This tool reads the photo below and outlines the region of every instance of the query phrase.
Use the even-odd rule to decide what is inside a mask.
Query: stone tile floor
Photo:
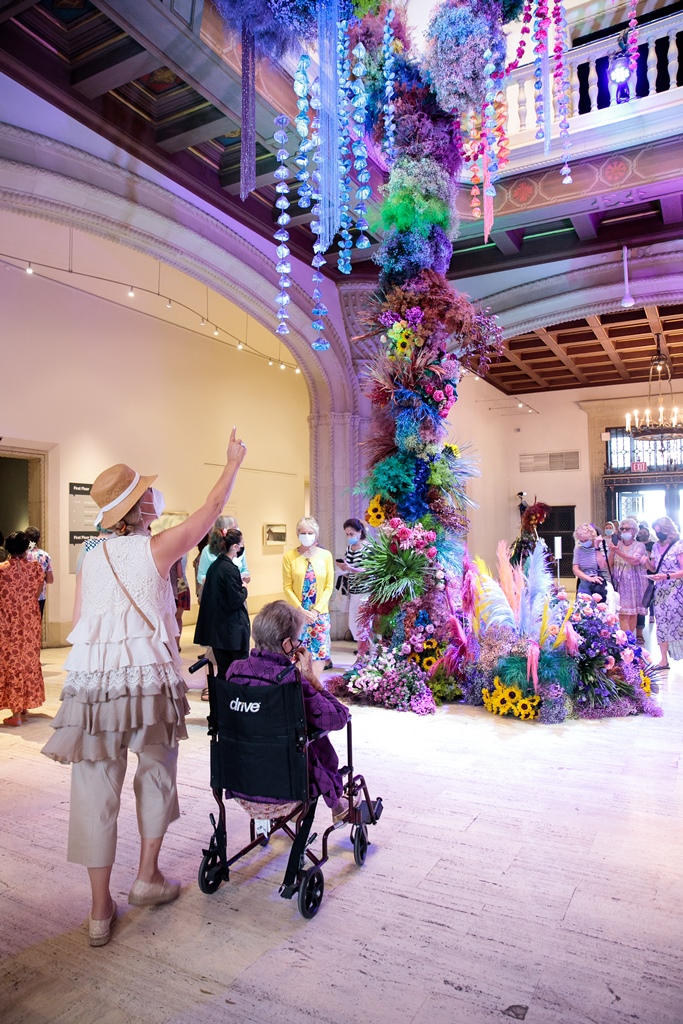
[[[91,950],[86,937],[87,887],[84,869],[64,861],[70,771],[39,755],[58,704],[64,650],[43,651],[48,700],[24,727],[0,732],[0,1020],[5,1024],[189,1024],[196,1022],[306,1024],[485,1024],[508,1019],[544,1024],[683,1024],[683,665],[666,676],[660,697],[666,716],[545,726],[492,717],[481,709],[443,708],[427,719],[369,708],[353,709],[355,761],[386,806],[362,870],[355,867],[347,830],[335,833],[325,874],[325,897],[317,918],[307,922],[277,894],[289,846],[280,837],[236,866],[229,881],[212,896],[202,895],[195,881],[202,850],[210,835],[208,815],[215,805],[208,785],[206,707],[199,699],[202,680],[191,677],[190,740],[181,744],[179,775],[182,815],[167,836],[161,862],[169,875],[184,880],[179,902],[156,910],[127,907],[126,898],[137,860],[137,831],[130,781],[124,790],[113,889],[121,910],[110,946]],[[228,823],[235,847],[246,836],[247,816],[228,804]],[[186,667],[198,653],[187,629],[182,648]],[[350,664],[352,645],[335,646],[335,664]],[[320,834],[329,814],[321,810],[315,828]]]

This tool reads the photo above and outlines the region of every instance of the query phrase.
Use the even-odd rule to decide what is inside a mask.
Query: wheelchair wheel
[[[366,826],[362,824],[356,827],[353,843],[354,845],[354,859],[357,866],[362,867],[365,861],[369,843]]]
[[[198,875],[198,884],[201,891],[206,894],[212,894],[217,891],[223,879],[223,871],[220,859],[217,853],[213,853],[205,854],[200,864]]]
[[[317,913],[322,901],[324,890],[324,879],[323,874],[319,867],[314,866],[306,872],[299,887],[298,898],[298,908],[301,915],[307,919],[313,918]]]

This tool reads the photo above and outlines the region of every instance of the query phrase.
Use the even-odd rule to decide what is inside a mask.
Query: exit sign
[[[631,462],[631,473],[642,473],[646,472],[648,467],[646,462]]]

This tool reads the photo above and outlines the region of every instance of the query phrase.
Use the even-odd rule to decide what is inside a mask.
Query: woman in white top
[[[151,485],[156,477],[143,477],[121,463],[105,471],[97,479],[90,493],[100,507],[102,525],[115,534],[85,555],[76,583],[74,627],[68,639],[73,646],[65,665],[68,670],[52,737],[42,751],[59,762],[72,764],[68,860],[88,867],[93,900],[89,923],[90,945],[105,945],[117,910],[110,894],[110,877],[116,850],[116,824],[129,749],[139,757],[134,783],[141,846],[139,870],[127,900],[136,906],[168,903],[179,895],[180,883],[166,881],[158,868],[158,856],[168,824],[179,816],[176,783],[178,740],[187,736],[184,717],[189,708],[176,645],[177,624],[169,574],[170,567],[203,536],[227,501],[246,450],[232,430],[224,471],[201,508],[181,524],[151,537],[148,528],[157,516],[157,495]]]

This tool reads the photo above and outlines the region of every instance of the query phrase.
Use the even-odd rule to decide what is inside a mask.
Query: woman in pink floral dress
[[[27,559],[29,540],[25,532],[16,532],[7,537],[6,544],[9,560],[0,564],[0,708],[9,708],[12,714],[3,720],[3,726],[19,726],[27,717],[28,709],[40,707],[45,702],[45,691],[40,661],[41,639],[41,620],[38,598],[43,586],[44,576],[41,564]]]
[[[645,614],[642,602],[647,583],[646,567],[649,556],[644,544],[635,540],[639,528],[637,522],[626,518],[620,525],[618,544],[610,549],[610,566],[615,587],[620,595],[620,607],[619,616],[621,629],[636,633],[637,616]]]

